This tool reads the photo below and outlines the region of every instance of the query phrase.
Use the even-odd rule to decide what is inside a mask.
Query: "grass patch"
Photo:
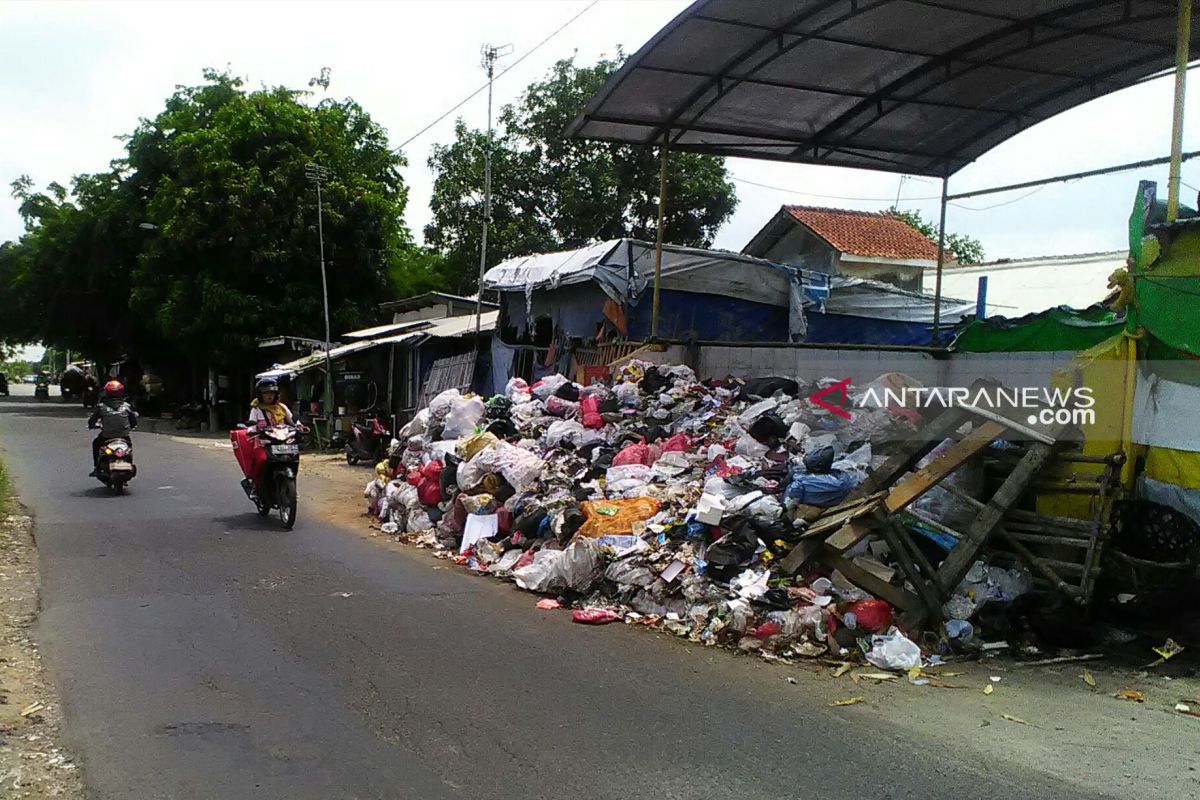
[[[0,457],[0,514],[7,514],[12,501],[12,488],[10,479],[5,467],[4,462],[2,457]]]

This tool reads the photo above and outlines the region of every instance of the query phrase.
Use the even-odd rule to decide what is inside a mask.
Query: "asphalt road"
[[[235,461],[150,433],[134,439],[140,472],[126,496],[112,497],[88,473],[88,436],[80,409],[0,397],[0,447],[25,501],[35,510],[43,591],[39,636],[50,671],[63,694],[67,744],[81,761],[91,798],[277,798],[290,800],[346,798],[614,798],[1007,798],[1094,797],[1023,766],[966,757],[859,707],[835,709],[784,681],[780,670],[750,659],[678,644],[630,628],[572,626],[565,614],[536,611],[530,594],[435,565],[426,555],[393,552],[304,514],[292,533],[258,517],[240,490]]]

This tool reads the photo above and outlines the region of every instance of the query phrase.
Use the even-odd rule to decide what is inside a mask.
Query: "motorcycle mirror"
[[[238,423],[235,429],[240,430],[247,430],[248,426],[244,423]]]

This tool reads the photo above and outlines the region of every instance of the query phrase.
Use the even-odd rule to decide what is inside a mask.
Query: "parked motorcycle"
[[[335,445],[343,444],[347,464],[354,466],[363,460],[373,465],[385,457],[392,438],[391,431],[380,419],[373,417],[361,422],[354,422],[352,426],[352,438],[342,434],[335,436]]]
[[[275,508],[285,529],[290,530],[294,527],[297,516],[296,479],[299,467],[299,428],[285,424],[249,428],[244,424],[229,432],[235,456],[245,476],[241,485],[261,516],[266,516]]]
[[[132,444],[130,440],[123,438],[115,438],[107,441],[101,446],[97,466],[97,478],[115,494],[121,494],[127,482],[137,475],[137,466],[133,463]]]
[[[7,376],[2,372],[0,372],[0,395],[5,396],[9,396],[9,390]]]

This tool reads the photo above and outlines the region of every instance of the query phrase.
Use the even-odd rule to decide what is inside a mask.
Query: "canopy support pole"
[[[1177,218],[1180,191],[1183,129],[1186,94],[1186,76],[1191,34],[1192,0],[1179,0],[1176,49],[1175,85],[1170,165],[1169,170],[1167,207],[1166,216],[1167,222],[1173,222]]]
[[[663,142],[661,149],[658,214],[655,251],[651,330],[650,335],[651,340],[657,340],[660,303],[660,285],[662,254],[664,239],[666,187],[668,156],[668,132],[664,133]]]
[[[940,326],[943,272],[945,249],[945,230],[948,188],[948,177],[942,177],[942,183],[940,205],[939,224],[933,319],[932,344],[940,347]]]

